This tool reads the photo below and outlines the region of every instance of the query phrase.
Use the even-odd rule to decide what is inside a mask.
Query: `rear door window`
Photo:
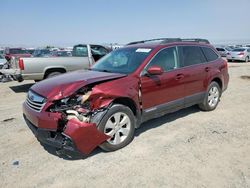
[[[200,47],[196,46],[180,46],[179,48],[181,49],[182,53],[183,65],[181,66],[189,66],[199,64],[205,63],[206,61],[206,59]]]
[[[215,51],[210,48],[206,47],[202,47],[202,50],[205,55],[208,62],[213,61],[214,61],[220,57],[214,52]]]

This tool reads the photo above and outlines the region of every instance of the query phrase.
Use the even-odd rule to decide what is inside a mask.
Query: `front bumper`
[[[94,123],[89,123],[81,122],[75,119],[72,119],[67,122],[63,130],[64,131],[59,131],[58,128],[59,121],[61,117],[60,113],[40,112],[36,112],[31,109],[24,102],[23,107],[23,115],[26,123],[40,142],[54,147],[60,149],[68,151],[80,153],[84,154],[88,154],[92,151],[99,145],[111,137],[106,135],[99,131]]]
[[[56,148],[62,150],[69,152],[75,153],[79,154],[80,152],[78,151],[71,138],[64,135],[60,133],[56,132],[56,130],[50,130],[46,129],[38,128],[29,121],[25,115],[23,115],[26,123],[38,140],[38,141],[42,143]]]

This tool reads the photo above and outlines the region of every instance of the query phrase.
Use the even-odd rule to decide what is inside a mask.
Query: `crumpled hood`
[[[37,83],[31,87],[31,90],[44,97],[45,97],[50,100],[57,100],[71,95],[76,91],[82,87],[93,83],[111,80],[121,78],[126,76],[126,74],[113,73],[101,72],[94,71],[80,70],[81,71],[76,71],[68,73],[63,74],[58,76],[47,79]]]

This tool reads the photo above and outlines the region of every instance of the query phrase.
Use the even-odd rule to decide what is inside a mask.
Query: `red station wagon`
[[[50,145],[61,151],[77,152],[83,154],[88,154],[98,146],[107,151],[113,151],[121,148],[127,145],[133,140],[135,129],[140,127],[143,122],[183,108],[198,104],[201,109],[205,111],[209,111],[213,110],[217,107],[222,93],[227,87],[229,79],[227,63],[218,53],[208,41],[204,39],[181,39],[162,38],[135,42],[129,44],[123,48],[114,51],[100,59],[89,71],[83,70],[68,73],[42,81],[32,86],[28,93],[27,98],[23,105],[23,114],[27,124],[41,143]]]

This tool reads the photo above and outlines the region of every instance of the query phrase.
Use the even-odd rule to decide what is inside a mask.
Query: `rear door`
[[[184,80],[185,86],[185,106],[189,106],[196,103],[204,98],[204,95],[206,91],[206,86],[205,81],[207,77],[207,74],[210,68],[206,66],[206,59],[200,47],[198,46],[178,46],[179,50],[182,58],[181,57],[182,65],[182,71],[185,76],[183,82]]]
[[[162,50],[155,55],[150,62],[145,68],[141,76],[141,90],[142,106],[145,114],[154,114],[164,112],[173,109],[183,107],[185,94],[184,91],[184,87],[182,70],[179,69],[180,67],[178,51],[178,47],[169,47]],[[154,65],[160,66],[164,71],[164,73],[160,75],[147,75],[147,69]]]

